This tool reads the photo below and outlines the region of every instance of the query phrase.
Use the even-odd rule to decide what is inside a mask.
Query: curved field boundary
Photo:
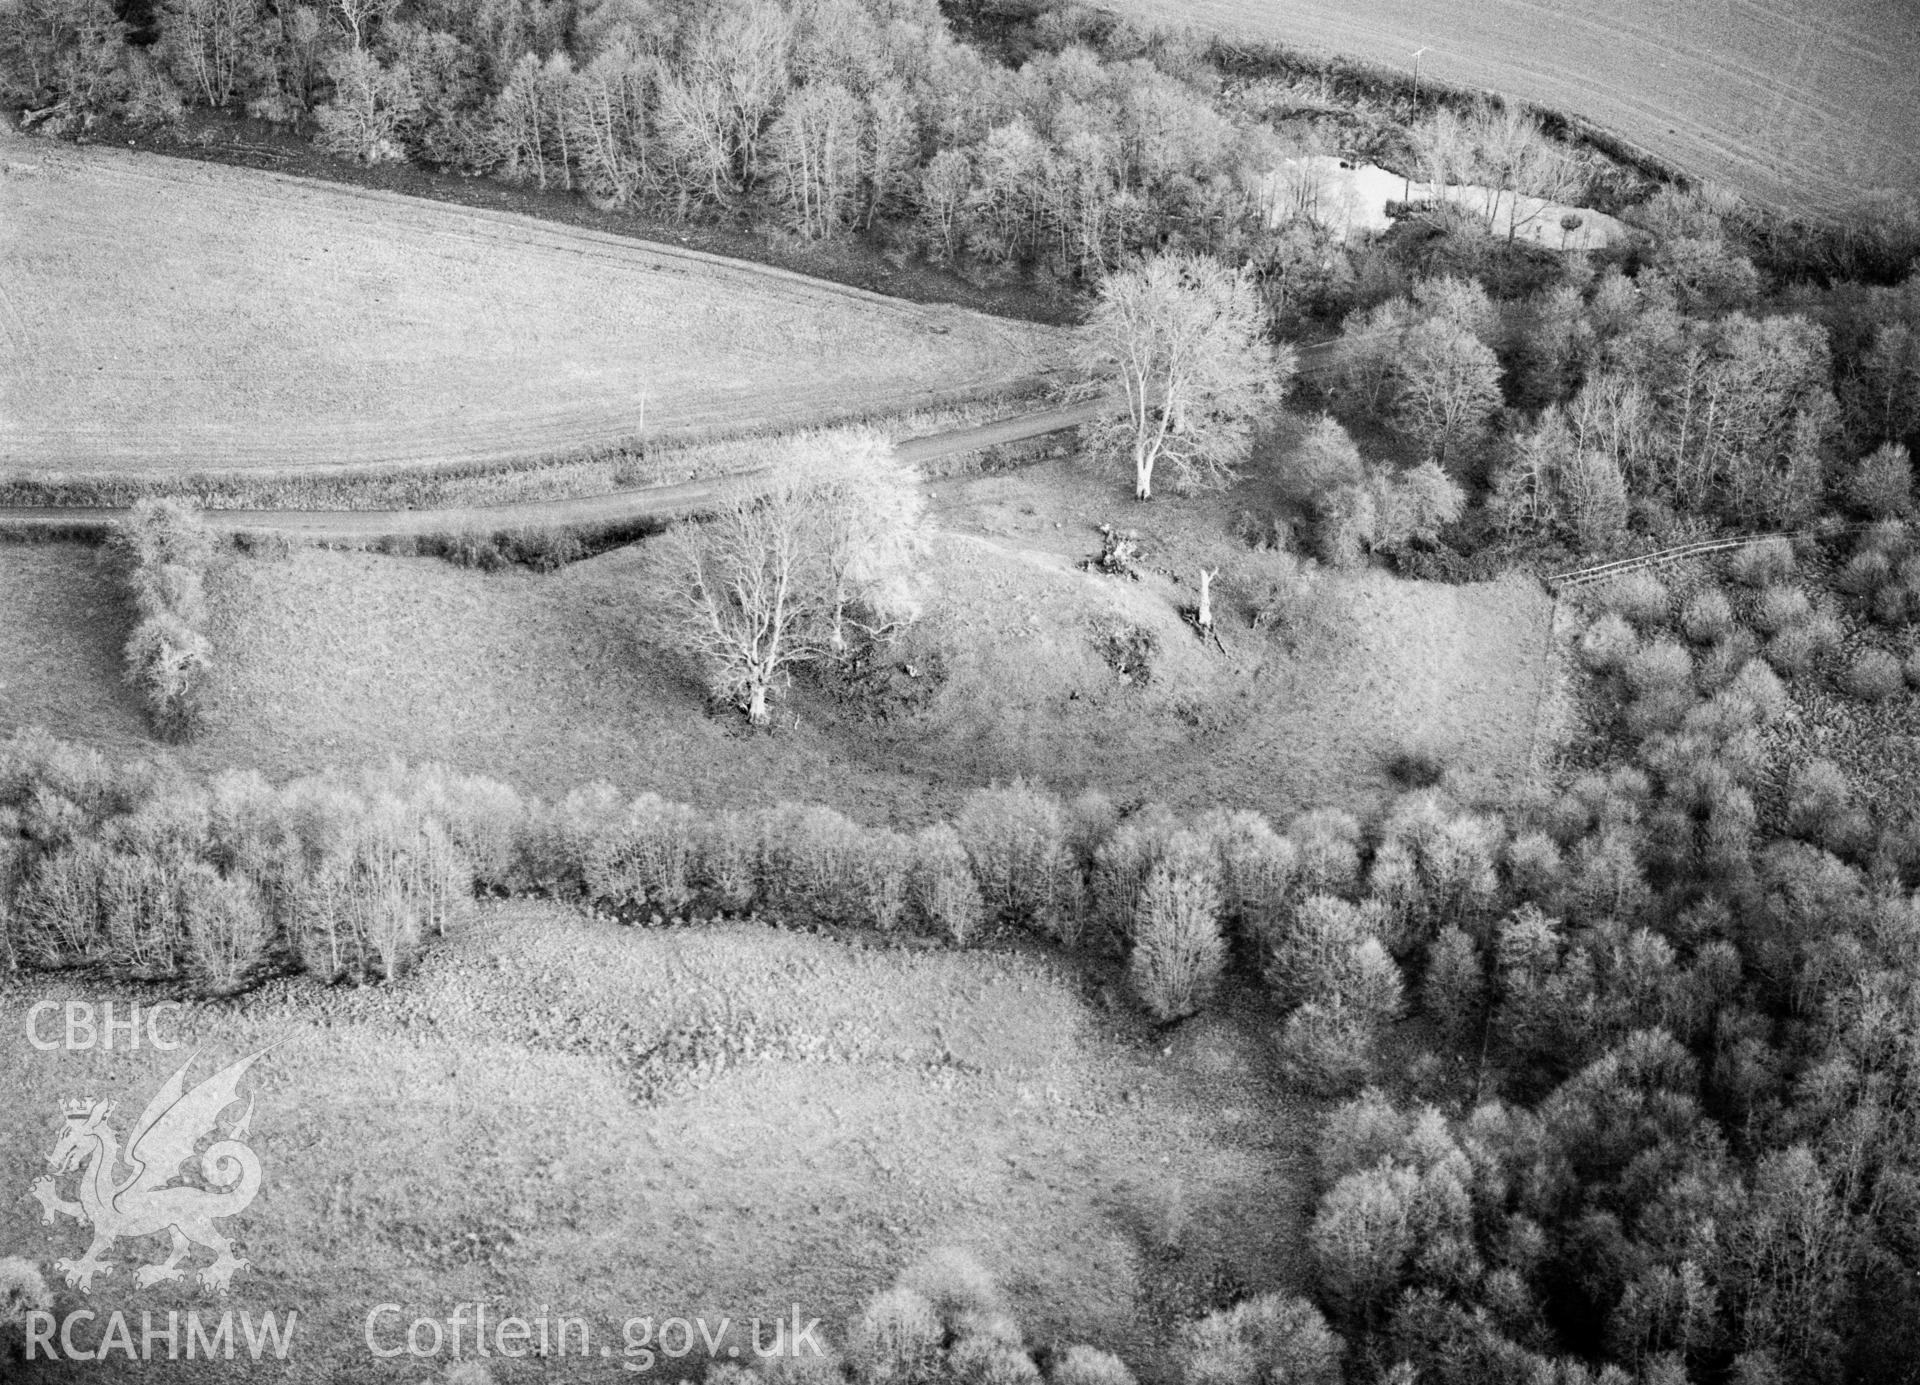
[[[276,183],[298,186],[335,196],[415,211],[424,205],[448,209],[460,218],[495,224],[507,229],[517,243],[538,243],[544,248],[594,259],[623,258],[637,250],[658,261],[678,261],[731,276],[738,275],[796,286],[809,298],[822,295],[837,296],[897,310],[909,301],[870,290],[757,261],[733,258],[678,245],[532,217],[524,213],[459,203],[268,170],[244,170]],[[160,159],[188,167],[207,167],[203,161],[143,152],[137,157]],[[596,255],[589,247],[600,247],[618,255]],[[532,234],[535,227],[545,234]]]
[[[376,466],[493,465],[666,440],[805,428],[848,413],[893,414],[1013,390],[1064,361],[1075,334],[944,305],[918,304],[772,266],[535,218],[277,173],[93,146],[71,147],[0,135],[0,421],[0,467],[13,474],[269,474]]]

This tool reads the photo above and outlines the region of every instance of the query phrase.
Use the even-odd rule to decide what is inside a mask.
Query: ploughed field
[[[1869,188],[1920,186],[1920,18],[1910,0],[1474,0],[1380,0],[1360,6],[1344,0],[1112,0],[1112,8],[1135,19],[1349,55],[1408,71],[1421,46],[1420,74],[1461,86],[1493,89],[1586,117],[1699,175],[1728,185],[1753,202],[1799,213],[1837,210]]]
[[[1066,339],[1059,331],[942,306],[919,306],[773,269],[535,220],[272,174],[102,148],[61,145],[0,134],[0,138],[0,472],[121,472],[508,460],[569,453],[631,440],[805,425],[852,413],[890,413],[1030,378],[1056,359]]]

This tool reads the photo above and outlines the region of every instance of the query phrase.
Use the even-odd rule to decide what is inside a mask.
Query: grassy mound
[[[255,766],[277,776],[402,759],[435,761],[553,795],[600,777],[708,806],[792,799],[829,803],[863,820],[914,823],[953,810],[970,787],[1023,775],[1067,794],[1095,785],[1119,800],[1154,798],[1186,811],[1228,802],[1283,816],[1310,804],[1366,805],[1391,790],[1394,755],[1416,742],[1456,771],[1466,792],[1491,791],[1524,777],[1547,656],[1548,598],[1520,581],[1467,587],[1397,581],[1379,573],[1322,578],[1304,626],[1253,629],[1263,559],[1220,537],[1224,499],[1133,503],[1064,463],[1020,473],[937,486],[922,626],[855,677],[795,688],[771,734],[750,734],[734,712],[710,708],[695,670],[661,641],[658,558],[644,543],[543,576],[461,570],[436,560],[297,549],[286,559],[225,557],[208,582],[217,660],[205,735],[181,753],[196,767]],[[0,546],[0,581],[14,597],[0,607],[0,728],[38,723],[61,735],[127,750],[145,739],[135,704],[117,683],[123,616],[89,549]],[[1147,559],[1138,581],[1081,571],[1077,560],[1098,551],[1100,519],[1138,525]],[[1231,565],[1219,584],[1221,647],[1207,646],[1184,618],[1201,566]]]

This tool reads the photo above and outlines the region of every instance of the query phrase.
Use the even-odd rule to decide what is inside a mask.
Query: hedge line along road
[[[206,509],[201,516],[213,528],[228,533],[274,533],[311,542],[364,542],[381,538],[570,527],[605,529],[661,523],[699,513],[751,486],[764,469],[718,477],[576,498],[482,506],[397,510],[278,510]],[[896,447],[903,460],[918,463],[1070,430],[1122,409],[1119,396],[1110,395],[1010,417],[991,423],[903,441]],[[127,515],[125,507],[0,507],[0,524],[15,529],[73,529],[107,524]],[[1317,374],[1327,368],[1332,342],[1298,346],[1301,374]]]
[[[751,485],[764,468],[723,476],[570,499],[428,509],[351,511],[211,509],[200,512],[208,525],[223,532],[276,533],[311,541],[364,541],[378,538],[563,527],[608,528],[670,520],[697,513]],[[904,441],[896,448],[903,459],[916,463],[1072,429],[1118,409],[1113,399],[1099,398],[1012,417],[985,425]],[[107,524],[128,514],[125,507],[60,506],[56,507],[0,507],[0,523],[12,528],[63,529]]]

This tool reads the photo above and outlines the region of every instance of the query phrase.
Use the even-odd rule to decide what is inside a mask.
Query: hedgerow
[[[1343,813],[1309,813],[1281,834],[1259,813],[1213,811],[1188,824],[1161,807],[1124,815],[1086,795],[1072,807],[1027,784],[977,791],[954,823],[936,823],[910,836],[806,803],[704,812],[648,792],[630,798],[608,784],[588,784],[549,804],[490,780],[397,763],[355,776],[320,773],[276,786],[253,772],[223,772],[206,781],[144,762],[121,765],[34,732],[0,744],[0,907],[6,955],[19,967],[104,966],[126,977],[183,977],[207,993],[230,993],[276,972],[302,972],[324,983],[398,980],[481,892],[543,892],[633,924],[765,912],[777,918],[891,932],[910,927],[965,947],[990,926],[1031,930],[1058,944],[1120,952],[1149,1014],[1169,1021],[1202,1009],[1231,973],[1230,934],[1253,963],[1292,927],[1302,898],[1359,892],[1365,848],[1359,821]],[[1473,820],[1431,806],[1415,879],[1420,919],[1449,917],[1488,889],[1495,857]],[[1364,905],[1373,929],[1390,933],[1394,912],[1380,899]],[[1327,984],[1370,1016],[1382,1008]]]
[[[126,680],[138,691],[153,727],[163,736],[182,740],[194,734],[205,712],[206,681],[211,665],[211,647],[206,633],[208,616],[204,586],[214,540],[190,508],[174,500],[142,499],[109,533],[105,551],[127,590],[138,619],[125,644]]]
[[[990,925],[1029,929],[1072,947],[1098,917],[1101,940],[1133,953],[1152,1009],[1164,1018],[1198,1008],[1218,983],[1226,963],[1224,882],[1233,882],[1233,915],[1253,926],[1282,907],[1298,851],[1256,814],[1213,814],[1190,830],[1158,809],[1120,819],[1109,804],[1085,796],[1068,812],[1052,795],[1026,785],[980,790],[954,823],[936,823],[913,835],[862,825],[827,807],[803,804],[703,812],[648,792],[630,798],[609,784],[587,784],[548,804],[495,781],[398,763],[353,777],[320,773],[276,786],[254,772],[224,772],[205,782],[145,761],[120,765],[36,732],[0,742],[0,920],[6,959],[36,969],[98,964],[130,978],[184,977],[208,993],[230,993],[277,971],[303,972],[324,983],[397,980],[481,891],[549,893],[630,923],[749,913],[886,932],[912,927],[964,947]],[[1333,821],[1335,873],[1352,873],[1345,827]],[[1135,947],[1144,918],[1152,941]]]
[[[1069,838],[1066,811],[1054,796],[1024,784],[978,790],[968,798],[954,824],[966,848],[986,906],[1004,919],[1055,931],[1062,926],[1064,908],[1068,901]]]
[[[1129,978],[1153,1017],[1163,1022],[1185,1017],[1199,1010],[1210,998],[1224,970],[1226,951],[1220,924],[1222,905],[1217,868],[1202,842],[1195,840],[1183,850],[1172,846],[1150,872],[1135,901]]]
[[[1345,1342],[1330,1329],[1320,1310],[1302,1298],[1277,1292],[1248,1299],[1207,1316],[1187,1326],[1177,1352],[1183,1385],[1260,1385],[1264,1382],[1286,1382],[1290,1385],[1338,1385]]]
[[[908,890],[916,919],[929,931],[944,935],[957,946],[964,946],[971,941],[984,923],[985,907],[969,865],[966,848],[952,825],[940,822],[921,830],[913,840]]]
[[[1140,894],[1172,835],[1180,828],[1177,819],[1161,805],[1148,805],[1116,824],[1092,853],[1090,890],[1096,914],[1121,948],[1131,943]]]
[[[944,1247],[905,1269],[891,1286],[871,1296],[848,1331],[847,1373],[857,1385],[1040,1385],[1044,1375],[1019,1323],[1009,1312],[995,1280],[971,1254]],[[1134,1376],[1116,1356],[1077,1343],[1051,1349],[1045,1379],[1049,1385],[1133,1385]],[[843,1379],[838,1372],[829,1372],[828,1379]],[[710,1371],[706,1385],[717,1385]]]
[[[854,1326],[849,1344],[849,1360],[857,1379],[867,1385],[921,1385],[936,1378],[943,1338],[942,1325],[931,1301],[910,1289],[896,1288],[873,1298]]]

